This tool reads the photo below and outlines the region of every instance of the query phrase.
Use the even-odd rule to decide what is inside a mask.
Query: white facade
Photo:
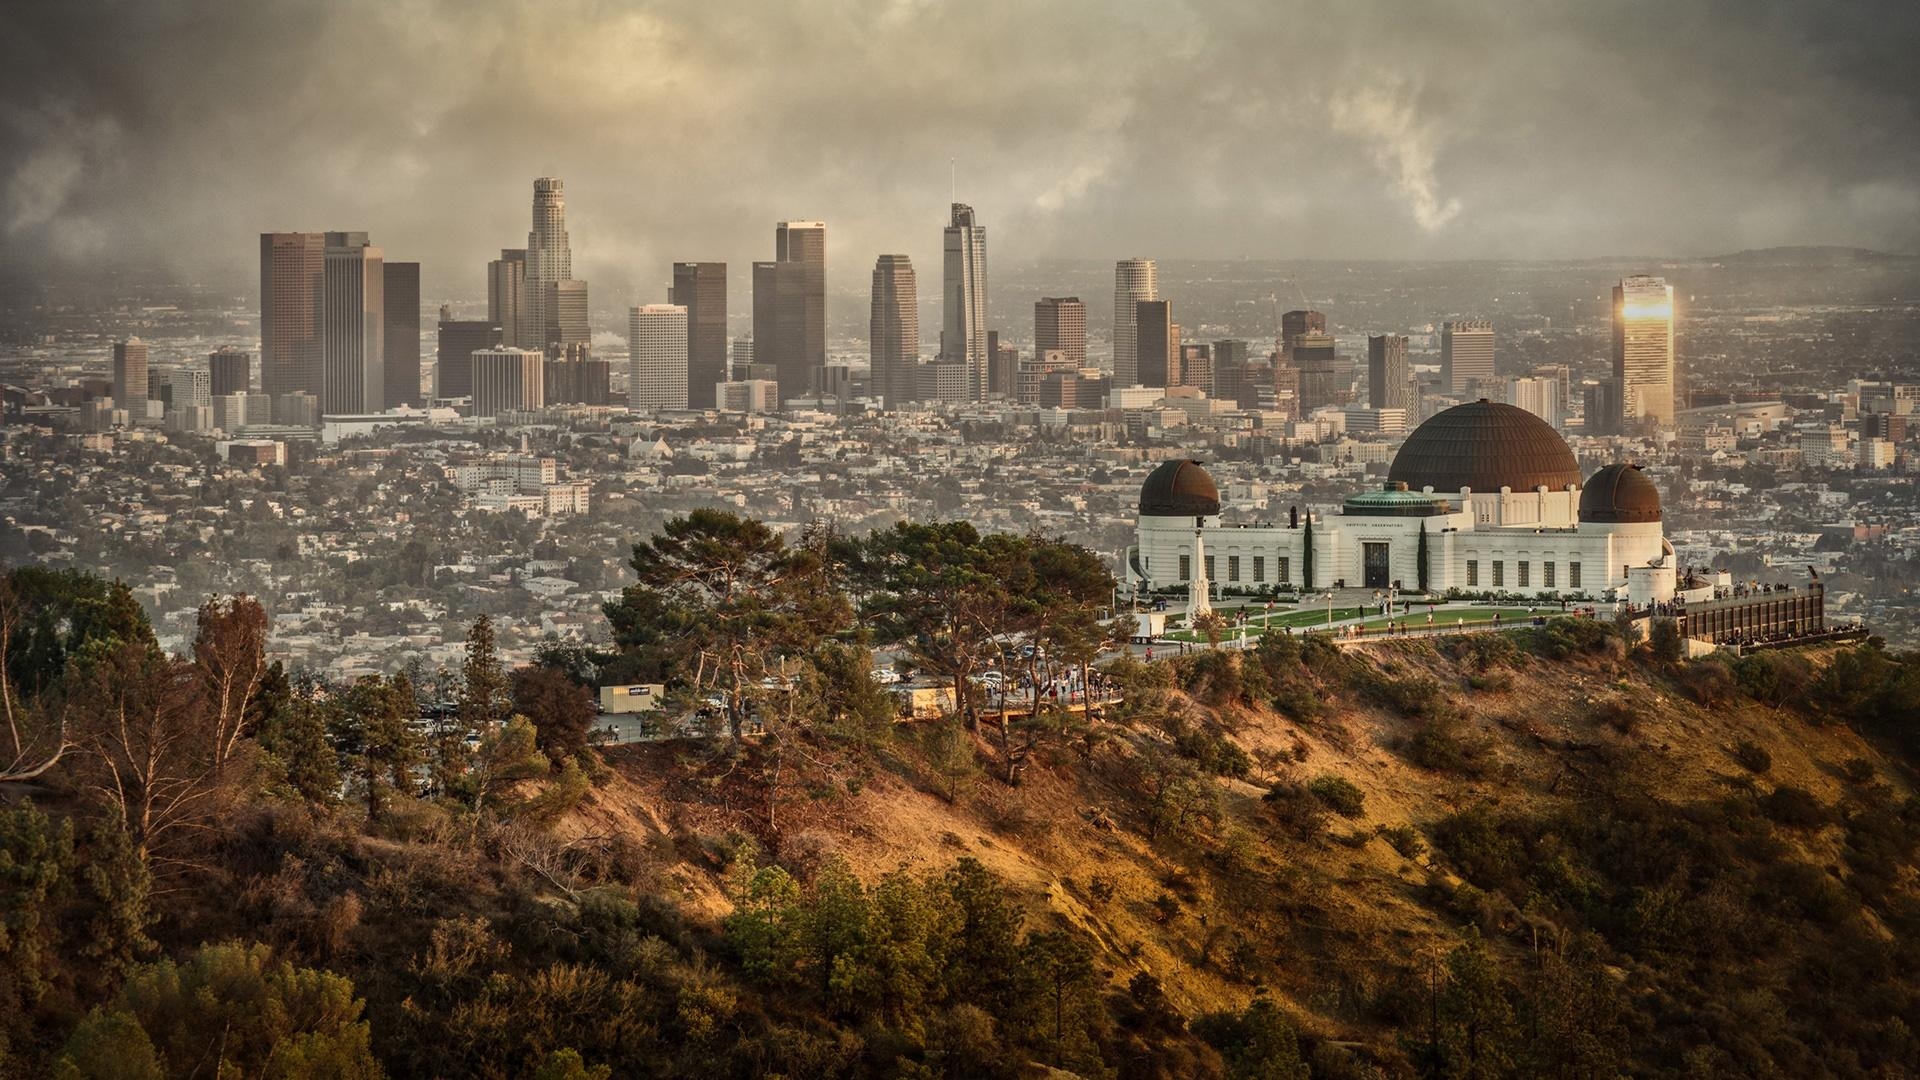
[[[629,371],[628,402],[630,411],[683,410],[688,407],[688,368],[687,309],[684,305],[651,304],[631,308],[629,315]]]

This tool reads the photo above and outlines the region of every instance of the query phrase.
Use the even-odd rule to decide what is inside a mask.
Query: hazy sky
[[[533,176],[564,177],[578,275],[651,301],[674,259],[768,259],[776,219],[826,218],[834,278],[847,283],[883,251],[906,251],[934,288],[952,157],[961,199],[978,207],[995,257],[1466,257],[1702,254],[1782,243],[1920,249],[1920,3],[1476,1],[1294,4],[1264,0],[891,0],[594,2],[590,0],[10,1],[0,7],[0,219],[9,259],[83,270],[111,259],[243,284],[253,272],[260,230],[369,229],[391,259],[421,259],[429,296],[476,294],[491,250],[524,244]]]

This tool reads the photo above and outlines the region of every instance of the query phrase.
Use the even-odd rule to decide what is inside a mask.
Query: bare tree
[[[200,679],[212,725],[212,753],[215,769],[223,768],[239,748],[248,717],[248,707],[269,669],[266,661],[267,617],[259,602],[245,595],[236,595],[224,601],[211,597],[199,610],[197,635],[193,644],[194,665]]]

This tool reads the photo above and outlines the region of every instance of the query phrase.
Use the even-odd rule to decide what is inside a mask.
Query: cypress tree
[[[1419,591],[1424,594],[1429,591],[1429,561],[1428,530],[1423,520],[1420,525],[1417,542],[1417,583]]]
[[[1314,556],[1312,520],[1310,510],[1303,525],[1303,591],[1311,591],[1314,587]]]

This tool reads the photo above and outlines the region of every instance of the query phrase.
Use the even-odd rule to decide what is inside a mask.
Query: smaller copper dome
[[[1645,474],[1639,464],[1616,463],[1601,468],[1588,479],[1581,493],[1578,515],[1580,521],[1605,524],[1658,522],[1662,520],[1661,499],[1657,486]]]
[[[1162,463],[1149,475],[1142,488],[1138,513],[1145,516],[1196,517],[1219,515],[1221,504],[1216,484],[1198,459],[1174,459]]]

